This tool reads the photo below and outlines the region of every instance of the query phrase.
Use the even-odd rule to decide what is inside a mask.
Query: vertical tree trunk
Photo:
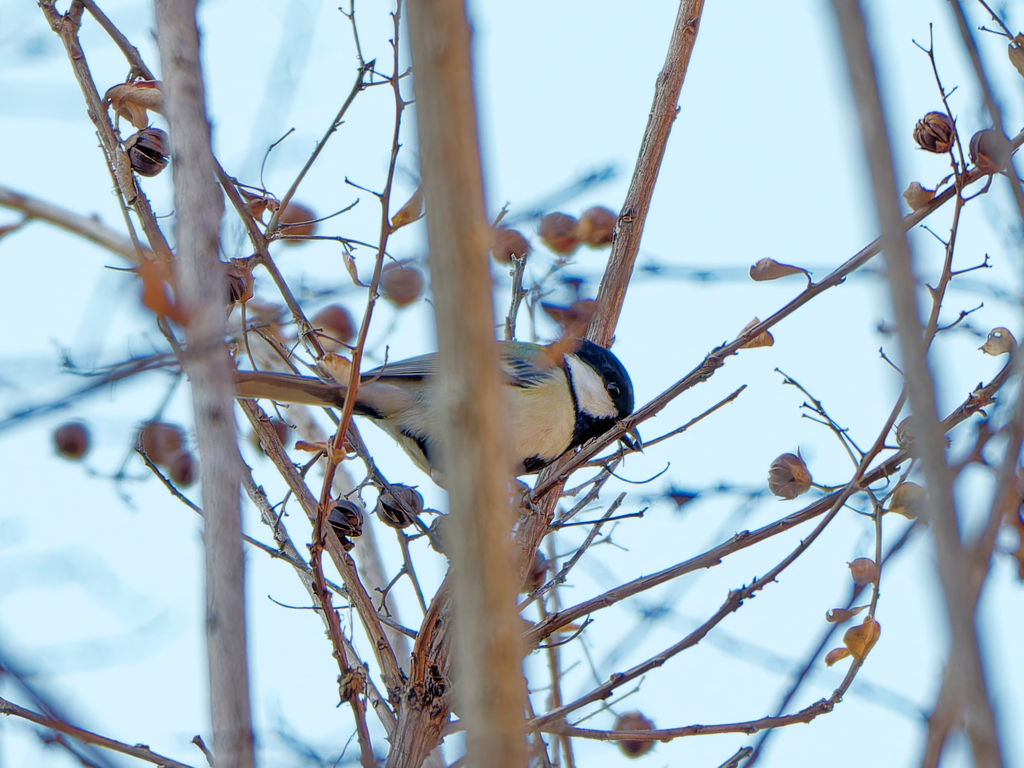
[[[440,360],[440,384],[446,397],[446,427],[442,455],[456,539],[452,553],[455,603],[455,707],[467,730],[467,765],[522,768],[527,764],[524,734],[525,684],[521,668],[522,650],[515,601],[517,586],[513,572],[508,493],[510,465],[504,443],[505,407],[500,383],[488,259],[490,232],[484,208],[470,57],[470,37],[462,0],[410,0],[408,8],[418,123],[421,170],[425,199]]]
[[[187,317],[186,349],[182,362],[190,381],[200,455],[206,558],[207,640],[214,749],[218,768],[250,768],[253,764],[253,744],[247,671],[243,565],[239,492],[240,470],[235,419],[233,369],[224,340],[227,294],[223,269],[218,258],[220,220],[224,204],[215,178],[200,62],[195,0],[156,0],[156,19],[174,174],[177,254],[176,265],[177,300]]]

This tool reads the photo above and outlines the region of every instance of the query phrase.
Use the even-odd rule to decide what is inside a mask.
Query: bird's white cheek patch
[[[588,415],[601,418],[615,418],[619,415],[614,403],[606,390],[604,382],[598,373],[590,366],[573,354],[567,354],[565,358],[569,367],[576,396],[580,410]]]

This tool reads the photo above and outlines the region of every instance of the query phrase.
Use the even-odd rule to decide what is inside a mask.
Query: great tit
[[[635,401],[630,377],[621,363],[611,352],[591,342],[576,339],[566,348],[561,345],[547,347],[521,342],[498,342],[508,401],[509,433],[516,474],[535,474],[569,450],[601,434],[632,412]],[[417,465],[443,486],[443,474],[438,466],[440,417],[436,379],[438,360],[436,353],[391,363],[362,374],[353,413],[367,417],[394,438]],[[237,374],[238,397],[261,398],[307,405],[342,407],[347,389],[346,385],[308,377],[275,373],[241,372]]]

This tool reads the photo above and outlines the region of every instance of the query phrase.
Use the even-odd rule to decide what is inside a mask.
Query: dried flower
[[[1012,145],[1005,135],[994,129],[987,129],[977,132],[972,136],[969,147],[970,159],[982,173],[992,175],[1005,169],[1009,162],[1012,154]]]
[[[880,638],[880,625],[871,616],[867,616],[861,625],[850,628],[844,635],[843,641],[852,656],[856,659],[864,659]]]
[[[252,263],[249,258],[243,259],[232,259],[225,264],[229,304],[245,303],[253,298],[254,280],[252,272]]]
[[[381,521],[394,528],[403,529],[413,524],[417,516],[423,512],[424,506],[423,498],[415,488],[398,484],[392,484],[389,490],[382,490],[379,495],[375,511]]]
[[[575,233],[577,221],[574,217],[561,213],[552,213],[545,216],[540,222],[539,235],[547,247],[556,254],[563,255],[571,255],[579,246],[580,240]]]
[[[774,338],[771,333],[765,330],[742,345],[742,348],[748,348],[771,347],[774,343]],[[744,326],[739,335],[742,336],[749,330],[753,328],[761,322],[756,316],[754,319]]]
[[[830,623],[843,623],[851,619],[857,614],[863,611],[869,607],[868,604],[851,609],[841,608],[836,608],[829,610],[826,614],[826,620]]]
[[[63,424],[54,431],[53,436],[55,447],[58,453],[65,458],[75,460],[83,458],[90,448],[90,435],[85,423],[74,421]]]
[[[955,130],[955,125],[947,114],[933,111],[926,114],[914,127],[913,137],[916,143],[926,151],[938,154],[943,154],[949,151],[954,144]]]
[[[125,146],[132,169],[138,174],[147,177],[152,177],[158,174],[167,166],[170,152],[168,136],[164,131],[156,128],[144,128],[131,136],[125,141]]]
[[[630,711],[619,716],[616,720],[613,730],[620,731],[649,731],[654,729],[654,723],[639,711]],[[643,756],[652,750],[655,742],[651,740],[631,739],[620,739],[618,743],[620,749],[627,757],[636,758]]]
[[[779,456],[772,462],[769,472],[768,484],[769,488],[774,495],[787,500],[791,500],[808,491],[812,484],[812,477],[805,463],[799,455],[787,453]]]

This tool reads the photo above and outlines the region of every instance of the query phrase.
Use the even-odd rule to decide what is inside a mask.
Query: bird
[[[634,410],[633,386],[627,370],[612,352],[586,339],[572,339],[545,346],[523,342],[498,341],[503,382],[508,400],[508,424],[513,466],[517,476],[537,473],[571,450],[604,433]],[[366,417],[395,439],[410,458],[439,485],[444,486],[439,447],[441,416],[437,384],[438,356],[434,353],[386,364],[362,374],[353,413]],[[342,407],[347,390],[346,384],[309,377],[277,373],[240,371],[236,375],[238,397],[319,406]]]

